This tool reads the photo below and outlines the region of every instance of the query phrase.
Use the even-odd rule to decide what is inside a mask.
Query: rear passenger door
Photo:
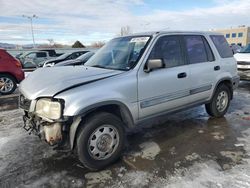
[[[211,96],[212,92],[213,85],[215,81],[217,76],[220,72],[220,67],[219,63],[215,61],[215,57],[207,40],[204,36],[200,35],[187,35],[183,36],[184,46],[186,50],[186,54],[187,60],[189,64],[190,76],[191,85],[190,90],[190,102],[201,102],[208,99]]]

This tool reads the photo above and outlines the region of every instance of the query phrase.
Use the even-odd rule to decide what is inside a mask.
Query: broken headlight
[[[38,116],[44,117],[50,119],[57,120],[55,119],[60,119],[62,110],[62,106],[60,102],[56,101],[52,101],[49,99],[39,99],[36,104],[36,108],[35,111]]]

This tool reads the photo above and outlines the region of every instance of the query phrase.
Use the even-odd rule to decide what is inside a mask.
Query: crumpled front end
[[[61,107],[57,106],[62,104],[58,101],[53,101],[49,99],[30,100],[26,98],[22,95],[20,95],[19,103],[19,107],[24,110],[24,113],[23,118],[24,124],[23,128],[30,134],[32,134],[36,135],[43,140],[44,140],[50,145],[59,145],[66,142],[66,138],[67,136],[62,132],[67,131],[66,127],[66,123],[68,119],[66,119],[61,115],[62,111]],[[57,112],[56,114],[56,109],[60,111],[60,117]],[[49,107],[51,109],[51,113],[49,109]]]
[[[29,116],[25,111],[25,115],[23,117],[24,124],[23,128],[30,134],[32,134],[36,135],[43,140],[45,140],[48,144],[52,146],[61,143],[63,139],[62,132],[62,123],[57,122],[53,123],[51,123],[44,121],[40,118],[36,116]]]

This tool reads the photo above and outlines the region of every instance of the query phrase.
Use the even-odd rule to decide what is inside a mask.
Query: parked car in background
[[[234,45],[230,45],[230,47],[232,50],[234,54],[235,54],[241,51],[242,49],[242,47],[236,44],[232,44]]]
[[[2,49],[0,49],[0,94],[6,95],[4,94],[10,94],[14,92],[17,86],[24,78],[24,72],[23,72],[21,63],[15,58],[10,55],[6,50]]]
[[[68,60],[60,62],[54,66],[74,66],[83,65],[96,53],[94,52],[88,52],[84,54],[73,60]]]
[[[53,49],[43,49],[38,51],[44,51],[48,52],[50,57],[57,57],[62,55],[64,53],[58,53]]]
[[[250,80],[250,44],[247,45],[247,46],[242,49],[239,53],[235,54],[234,55],[235,58],[237,62],[237,66],[238,72],[239,75],[241,80]]]
[[[141,123],[170,113],[204,104],[207,112],[210,116],[219,118],[225,115],[233,98],[233,91],[238,86],[239,80],[237,73],[237,65],[232,52],[224,36],[218,33],[202,32],[154,32],[131,35],[117,38],[110,41],[82,66],[74,67],[57,67],[49,69],[38,69],[20,84],[20,106],[24,111],[24,128],[30,132],[38,135],[49,144],[59,146],[67,151],[74,150],[82,164],[91,170],[99,170],[116,161],[122,153],[126,138],[126,131],[137,127]]]
[[[29,52],[25,53],[19,57],[20,60],[22,64],[22,66],[24,69],[29,68],[35,68],[40,67],[38,66],[42,64],[47,60],[53,58],[54,58],[54,56],[50,56],[49,53],[50,52],[44,51],[31,51],[33,52]]]
[[[25,53],[23,52],[19,53],[15,56],[19,61],[20,59],[20,57]]]
[[[53,59],[46,61],[43,65],[39,65],[45,67],[49,67],[53,66],[58,63],[66,60],[70,60],[75,59],[84,54],[90,51],[77,51],[70,53],[66,53],[54,59]]]

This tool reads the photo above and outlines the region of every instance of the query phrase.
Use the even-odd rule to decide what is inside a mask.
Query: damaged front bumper
[[[41,119],[43,118],[40,118],[34,115],[33,116],[28,114],[26,111],[25,114],[23,117],[24,124],[23,128],[30,134],[32,134],[36,135],[43,140],[44,140],[51,145],[54,145],[59,144],[63,141],[62,130],[63,126],[63,122],[48,122]]]

